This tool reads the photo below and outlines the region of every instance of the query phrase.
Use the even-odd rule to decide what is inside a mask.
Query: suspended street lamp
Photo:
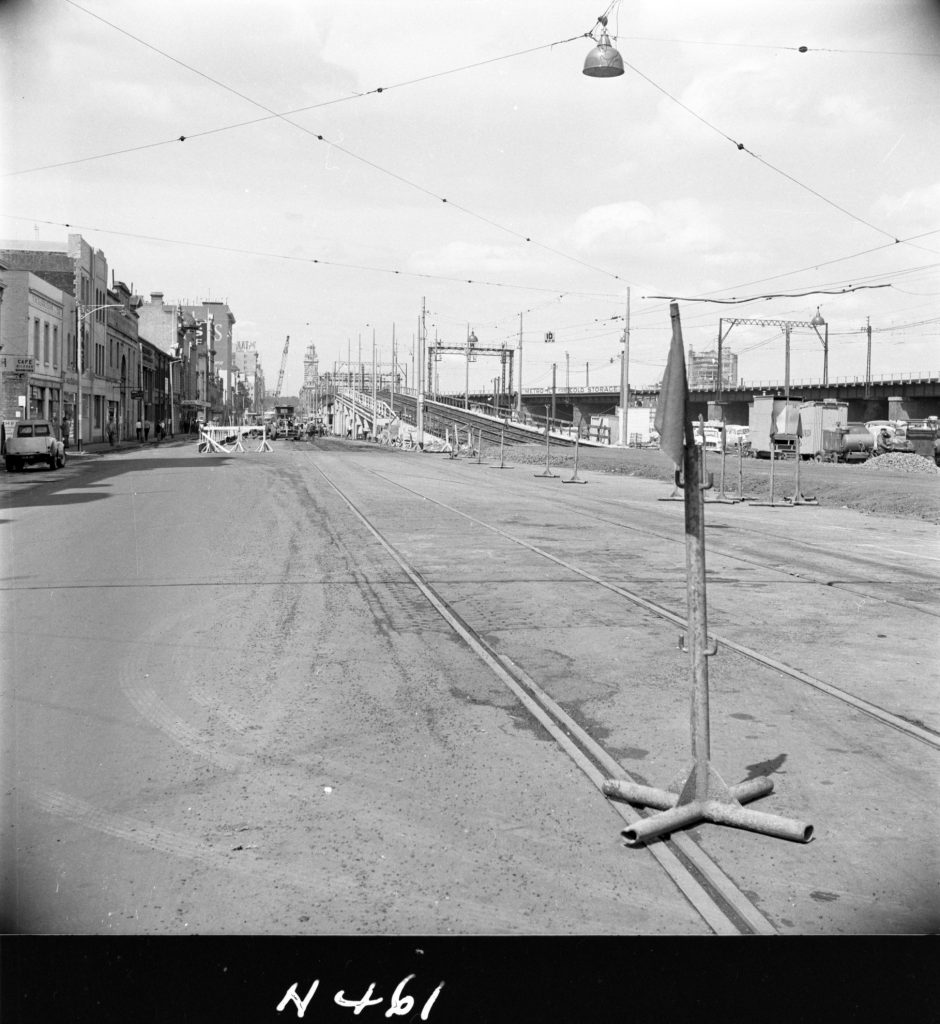
[[[608,20],[605,14],[598,18],[597,24],[601,26],[600,39],[595,35],[593,30],[587,35],[598,43],[595,47],[586,57],[583,68],[583,74],[590,77],[604,78],[624,75],[623,59],[617,50],[612,46],[606,29]]]

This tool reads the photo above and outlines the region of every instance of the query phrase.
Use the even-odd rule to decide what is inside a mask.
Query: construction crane
[[[273,395],[274,403],[276,404],[280,396],[284,380],[289,346],[289,335],[287,335],[285,341],[277,384],[276,388]]]

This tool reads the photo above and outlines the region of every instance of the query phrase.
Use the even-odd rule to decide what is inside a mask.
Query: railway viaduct
[[[867,380],[863,377],[839,378],[823,384],[821,380],[790,380],[789,397],[808,401],[830,399],[848,402],[848,421],[859,422],[875,419],[893,419],[916,420],[940,415],[940,371],[924,374],[895,374]],[[555,388],[523,388],[522,405],[536,419],[543,419],[548,405],[553,419],[576,421],[598,415],[613,414],[620,403],[620,389],[607,384],[589,387]],[[741,381],[723,386],[720,395],[714,385],[689,388],[691,418],[722,419],[730,423],[748,423],[748,406],[757,394],[785,395],[787,384],[779,380]],[[660,388],[658,384],[630,387],[630,406],[656,406]],[[493,407],[493,393],[471,392],[469,398],[474,404]],[[463,392],[446,392],[438,397],[454,402],[466,398]],[[508,406],[507,395],[499,396],[499,407]]]

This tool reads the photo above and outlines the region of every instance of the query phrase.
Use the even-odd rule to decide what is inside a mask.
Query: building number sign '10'
[[[415,1002],[413,997],[404,993],[405,987],[414,977],[413,973],[404,978],[395,989],[389,1001],[389,1006],[384,1015],[387,1018],[406,1016],[413,1019],[411,1015]],[[348,998],[343,988],[336,992],[333,999],[336,1005],[349,1008],[357,1016],[369,1007],[379,1005],[384,1001],[382,997],[374,997],[375,983],[370,983],[364,994],[358,999]],[[319,986],[319,978],[313,982],[304,997],[298,996],[297,983],[291,985],[277,1007],[277,1011],[282,1012],[291,1002],[295,1006],[298,1018],[303,1018],[305,1013]],[[431,1009],[444,986],[442,981],[426,1000],[420,1013],[420,1021],[428,1021]]]

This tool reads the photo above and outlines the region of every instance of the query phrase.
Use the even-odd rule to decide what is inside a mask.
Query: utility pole
[[[866,399],[870,398],[871,388],[871,356],[872,330],[870,322],[870,317],[866,317],[867,346],[866,369],[866,377],[865,390],[864,394]]]
[[[522,407],[522,388],[523,384],[522,369],[523,324],[523,315],[520,311],[519,318],[519,332],[518,351],[519,355],[518,376],[517,409],[517,415],[520,422],[523,422]]]
[[[620,424],[619,439],[619,446],[626,447],[628,443],[629,376],[630,312],[630,286],[627,290],[625,325],[623,340],[624,345],[621,363],[621,408],[622,412]]]
[[[552,391],[551,414],[551,419],[553,423],[556,416],[556,373],[557,363],[552,363]]]
[[[393,415],[394,413],[394,406],[395,384],[398,364],[396,335],[394,321],[392,327],[392,364],[390,384],[390,403]]]
[[[469,375],[470,353],[470,325],[468,322],[467,327],[465,362],[465,410],[469,411]]]
[[[417,351],[416,380],[417,395],[416,400],[417,440],[419,447],[423,449],[424,439],[424,339],[426,310],[425,305],[425,299],[423,296],[421,316],[419,322]]]
[[[372,438],[373,442],[377,442],[377,370],[376,347],[375,328],[373,325],[372,334],[373,334],[372,341]]]
[[[589,364],[586,360],[585,367],[585,387],[587,388],[590,386],[589,381]]]

